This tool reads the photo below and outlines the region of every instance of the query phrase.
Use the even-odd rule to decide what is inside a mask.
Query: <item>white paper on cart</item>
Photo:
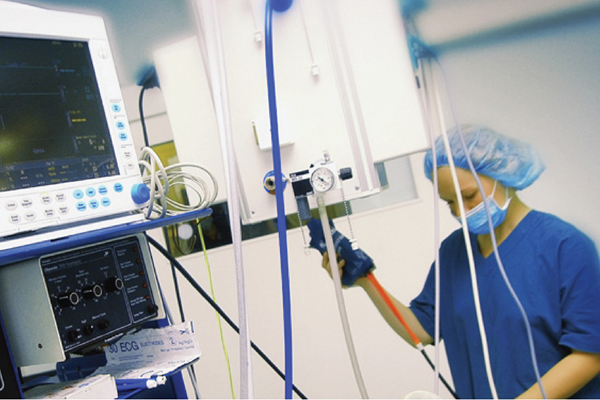
[[[115,343],[104,349],[108,364],[97,369],[93,374],[109,374],[118,379],[147,379],[158,376],[164,376],[198,360],[202,355],[191,322],[185,322],[181,324],[153,329],[144,329],[135,333],[125,335]]]

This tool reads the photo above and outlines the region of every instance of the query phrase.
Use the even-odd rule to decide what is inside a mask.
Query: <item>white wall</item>
[[[273,20],[273,59],[281,143],[281,167],[284,174],[304,170],[327,150],[338,167],[352,167],[353,177],[342,182],[345,199],[353,199],[380,190],[373,163],[424,150],[428,145],[401,16],[395,0],[384,0],[374,3],[367,0],[328,2],[329,7],[319,0],[304,0],[294,4],[287,13],[275,13]],[[220,93],[206,78],[222,76],[227,79],[228,96],[218,96],[228,103],[230,115],[223,116],[229,123],[233,144],[231,151],[237,154],[237,180],[242,221],[247,224],[276,218],[276,198],[263,190],[262,180],[273,169],[268,111],[265,51],[266,39],[258,43],[251,41],[254,23],[249,14],[251,2],[241,3],[237,0],[222,0],[217,3],[225,69],[215,67],[216,53],[209,44],[217,41],[209,19],[203,22],[204,29],[195,36],[155,51],[155,63],[172,123],[176,147],[182,161],[202,163],[214,171],[220,187],[227,188],[221,154],[216,150],[224,134],[218,131],[218,126],[229,126],[215,118],[211,93]],[[342,202],[341,191],[330,191],[324,198],[327,205]],[[284,192],[285,209],[294,209],[295,201],[292,190]],[[218,194],[217,201],[225,201],[227,192],[223,190]],[[347,77],[350,62],[352,66],[352,86]],[[263,11],[264,5],[259,1],[254,3],[255,9]],[[206,47],[208,56],[203,57],[200,47]],[[263,27],[262,18],[257,18],[259,26]],[[373,45],[372,37],[376,37],[377,45]],[[310,74],[317,67],[318,75]],[[385,63],[371,61],[385,59]]]
[[[446,68],[461,122],[482,123],[508,135],[519,137],[533,144],[541,153],[547,167],[537,183],[523,192],[523,197],[532,207],[554,213],[580,227],[600,244],[600,229],[596,223],[600,217],[596,199],[600,191],[600,182],[597,178],[600,168],[596,152],[600,145],[599,125],[600,83],[597,70],[600,60],[600,17],[596,15],[578,22],[518,37],[466,47],[442,55],[441,59]]]
[[[600,165],[596,157],[600,144],[599,125],[600,81],[597,77],[600,49],[600,20],[592,18],[585,21],[525,35],[458,49],[442,55],[461,122],[484,123],[498,130],[531,142],[540,150],[548,168],[536,184],[522,193],[522,197],[533,207],[554,213],[578,225],[600,244],[599,212],[595,203],[600,191]],[[310,398],[360,398],[348,359],[336,307],[332,283],[320,266],[320,257],[314,252],[304,256],[300,230],[293,230],[288,233],[292,289],[294,357],[294,383]],[[407,302],[419,292],[433,256],[433,224],[431,186],[422,173],[420,154],[412,157],[420,201],[353,216],[355,234],[364,250],[377,261],[376,277],[398,298]],[[391,332],[359,289],[348,289],[345,293],[350,322],[367,389],[372,398],[397,398],[417,389],[432,390],[433,375],[420,355]],[[283,326],[277,237],[273,235],[245,242],[244,253],[251,338],[283,369]],[[196,366],[201,395],[206,398],[231,398],[214,312],[186,284],[182,283],[186,315],[195,322],[203,356]],[[231,246],[208,252],[218,302],[237,322],[234,266]],[[253,357],[255,398],[280,398],[284,396],[283,382],[257,357]],[[232,330],[224,325],[225,339],[231,360],[237,396],[239,391],[238,341]],[[207,290],[209,286],[203,256],[194,254],[181,260]],[[171,308],[175,309],[169,268],[160,256],[155,258],[162,285],[168,289]],[[442,231],[447,234],[456,224],[446,213],[442,222]],[[344,233],[348,231],[344,220],[335,222]],[[445,375],[450,378],[444,363]]]

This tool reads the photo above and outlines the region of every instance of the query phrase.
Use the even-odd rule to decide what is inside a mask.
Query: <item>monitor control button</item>
[[[34,221],[36,218],[36,213],[33,211],[27,211],[24,216],[27,221]]]
[[[47,205],[51,203],[52,201],[52,196],[51,196],[47,193],[43,193],[42,195],[41,193],[40,199],[42,203],[42,204]]]

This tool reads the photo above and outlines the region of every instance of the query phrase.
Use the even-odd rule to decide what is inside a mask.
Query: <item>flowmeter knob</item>
[[[349,168],[341,168],[339,172],[339,176],[341,180],[345,180],[353,178],[352,169],[348,167]]]

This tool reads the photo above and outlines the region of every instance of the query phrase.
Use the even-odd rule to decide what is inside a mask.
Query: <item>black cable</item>
[[[183,307],[183,303],[179,286],[179,283],[177,275],[177,271],[175,267],[171,261],[171,270],[175,291],[179,313],[180,315],[181,321],[185,321],[185,316]],[[166,239],[167,245],[167,250],[171,255],[172,251],[169,240],[170,234],[169,230],[175,226],[171,225],[163,229],[163,233]],[[177,234],[176,229],[174,229],[173,235],[174,239]]]
[[[155,67],[150,67],[145,73],[142,77],[138,83],[138,85],[142,87],[140,93],[138,103],[139,112],[145,146],[148,147],[149,146],[149,142],[143,109],[143,101],[145,90],[160,86],[156,72]]]
[[[171,270],[176,297],[177,304],[181,321],[183,322],[186,320],[184,312],[182,298],[177,275],[177,271],[175,267],[172,262],[170,262]],[[171,254],[171,248],[169,244],[169,228],[172,226],[168,226],[163,229],[163,233],[167,243],[167,251]],[[195,375],[195,367],[192,363],[189,367],[190,371]],[[199,394],[198,394],[196,385],[194,385],[194,389],[196,393],[196,397],[200,398]],[[170,321],[173,323],[175,321]]]
[[[157,76],[154,68],[150,68],[138,83],[141,87],[138,104],[140,120],[143,134],[145,147],[149,147],[149,139],[145,119],[143,101],[145,91],[150,88],[159,87]],[[173,265],[171,267],[179,311],[181,320],[185,320],[180,291],[175,269]],[[168,231],[169,226],[163,229],[163,233],[167,239],[169,236]],[[168,240],[167,241],[167,247],[169,251],[171,251]]]
[[[200,286],[175,257],[172,256],[163,246],[150,236],[148,236],[149,243],[171,262],[196,291],[204,298],[235,332],[239,334],[239,328],[217,304],[205,290]],[[282,378],[285,379],[285,375],[281,371],[268,357],[260,348],[251,341],[251,346],[260,357]],[[293,391],[302,399],[307,399],[307,397],[293,384]]]
[[[149,139],[145,119],[143,101],[145,90],[156,87],[160,87],[155,68],[151,66],[137,84],[141,87],[138,104],[140,120],[141,123],[145,146],[149,148]],[[180,316],[181,320],[184,322],[185,318],[181,298],[178,281],[175,268],[171,264],[172,273]],[[164,227],[163,232],[167,240],[169,236],[169,227]],[[168,240],[167,241],[167,247],[170,253],[171,249]]]
[[[145,91],[147,88],[148,87],[145,85],[141,87],[138,103],[139,112],[143,135],[145,147],[149,147],[149,141],[148,136],[143,109],[143,100]]]
[[[439,378],[455,399],[460,399],[460,397],[458,396],[440,373]],[[424,349],[420,349],[421,352],[433,370],[435,371],[435,366],[427,354]]]
[[[141,86],[138,103],[139,113],[145,147],[149,147],[149,139],[145,119],[143,101],[145,91],[150,88],[159,87],[158,79],[155,68],[151,67],[137,84]],[[180,315],[181,321],[185,321],[185,317],[183,307],[180,290],[175,268],[171,262],[171,270],[177,299],[177,303]],[[167,245],[169,248],[168,241],[168,227],[164,227],[163,232],[167,240]],[[191,372],[195,374],[195,369],[193,365],[190,365]],[[198,398],[198,393],[196,393],[196,394]]]

